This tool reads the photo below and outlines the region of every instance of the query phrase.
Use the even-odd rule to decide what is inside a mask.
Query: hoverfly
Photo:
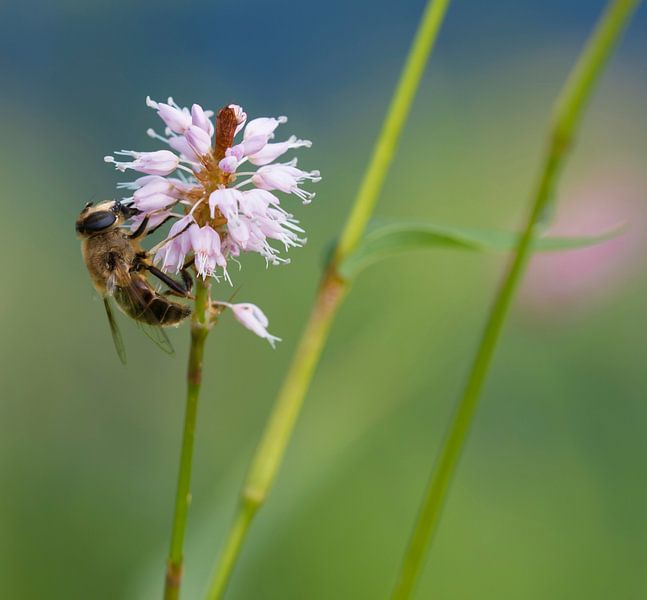
[[[173,348],[163,328],[178,325],[192,313],[188,306],[169,300],[168,294],[191,299],[192,279],[188,271],[190,263],[181,268],[182,283],[177,281],[153,265],[149,253],[141,247],[140,240],[154,231],[160,226],[148,229],[148,217],[144,218],[135,231],[130,231],[122,226],[127,219],[137,214],[137,210],[118,201],[104,201],[95,206],[89,202],[81,212],[76,222],[76,231],[81,240],[83,258],[95,288],[103,299],[114,343],[120,359],[125,365],[126,357],[124,345],[111,306],[110,297],[114,298],[120,310],[133,319],[146,334],[167,353],[172,354]],[[147,279],[147,274],[156,277],[169,288],[164,294],[158,292]]]

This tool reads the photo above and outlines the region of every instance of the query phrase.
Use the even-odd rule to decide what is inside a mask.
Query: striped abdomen
[[[191,314],[191,308],[187,306],[169,300],[155,291],[149,283],[142,277],[136,274],[132,274],[130,284],[126,286],[116,286],[113,292],[113,297],[125,314],[136,320],[153,325],[165,327],[177,325]]]

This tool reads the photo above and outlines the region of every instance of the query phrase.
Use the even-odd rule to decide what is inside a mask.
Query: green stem
[[[256,512],[258,505],[254,503],[249,503],[241,502],[237,511],[226,541],[226,544],[219,558],[219,567],[211,584],[209,591],[209,598],[219,598],[223,596],[227,586],[229,578],[239,554],[241,548],[247,534],[249,526]]]
[[[336,267],[355,247],[361,238],[378,198],[430,54],[432,50],[450,0],[429,0],[421,20],[368,166],[331,262],[322,280],[309,320],[254,456],[244,484],[238,510],[219,559],[207,596],[209,600],[217,600],[223,597],[254,515],[266,499],[278,471],[337,310],[348,288],[348,284],[336,273]]]
[[[370,161],[334,254],[333,264],[339,264],[356,246],[362,237],[384,183],[390,164],[397,149],[399,139],[407,119],[429,57],[432,51],[447,10],[450,0],[428,0],[425,11],[422,17],[398,83]]]
[[[208,600],[215,600],[223,597],[253,517],[265,500],[277,473],[324,345],[336,311],[343,297],[346,288],[345,283],[330,272],[322,282],[309,320],[296,351],[290,368],[282,386],[260,442],[251,463],[242,491],[238,508],[217,565],[207,596]]]
[[[494,302],[461,399],[451,422],[434,471],[426,489],[417,521],[405,555],[397,583],[392,596],[393,600],[405,600],[411,597],[430,543],[437,528],[444,503],[476,410],[479,398],[503,324],[531,253],[531,247],[536,228],[551,200],[559,172],[570,149],[579,118],[606,61],[639,0],[617,0],[610,2],[572,72],[555,107],[549,142],[532,202],[532,207],[512,260]]]
[[[203,358],[205,341],[208,333],[207,311],[209,300],[209,285],[198,277],[196,281],[196,296],[191,325],[191,341],[187,374],[187,397],[181,453],[171,540],[165,580],[164,600],[175,600],[179,599],[183,567],[183,548],[188,512],[191,500],[190,486],[198,402],[201,387]]]

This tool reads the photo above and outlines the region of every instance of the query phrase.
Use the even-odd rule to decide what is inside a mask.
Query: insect
[[[141,247],[140,240],[159,227],[148,229],[148,218],[144,218],[136,230],[131,231],[122,226],[125,221],[139,212],[135,209],[121,202],[110,200],[95,205],[88,203],[81,212],[76,222],[76,231],[81,240],[82,254],[93,284],[103,300],[116,350],[122,362],[126,361],[125,347],[111,307],[110,298],[114,298],[120,310],[133,319],[150,338],[167,353],[172,354],[173,348],[163,328],[178,325],[192,313],[188,306],[169,300],[168,295],[191,298],[192,279],[188,271],[190,264],[186,264],[181,270],[182,282],[177,281],[153,265],[148,252]],[[157,278],[169,288],[164,294],[157,291],[147,279],[148,274]]]

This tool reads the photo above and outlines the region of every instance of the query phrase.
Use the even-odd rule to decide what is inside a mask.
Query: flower
[[[221,305],[231,309],[237,321],[261,338],[267,339],[271,346],[275,349],[275,343],[282,340],[266,331],[270,321],[259,307],[250,303],[243,303],[233,304],[226,302],[217,302]]]
[[[315,182],[320,180],[318,171],[306,172],[296,168],[297,161],[294,159],[288,163],[263,166],[252,176],[252,181],[257,188],[265,190],[277,190],[286,193],[291,193],[296,195],[302,199],[304,203],[308,203],[313,199],[315,194],[299,188],[299,184],[306,180],[310,180]]]
[[[127,169],[132,169],[146,174],[163,176],[168,175],[176,170],[179,165],[179,158],[171,152],[166,150],[161,150],[153,152],[144,152],[122,151],[116,152],[115,154],[134,157],[136,160],[128,162],[118,162],[111,156],[105,156],[104,161],[108,163],[113,163],[117,169],[123,172]]]
[[[183,134],[192,123],[191,115],[187,109],[182,109],[176,105],[172,98],[168,98],[168,103],[158,103],[147,97],[145,102],[148,106],[157,110],[157,114],[165,123],[170,130],[178,134]]]
[[[223,267],[225,277],[229,279],[226,269],[226,260],[222,254],[220,237],[216,231],[208,225],[201,227],[194,223],[189,227],[189,235],[195,258],[195,265],[197,273],[205,279],[214,274],[217,265]]]
[[[247,115],[240,105],[229,104],[215,114],[194,103],[190,108],[179,106],[171,97],[164,103],[146,97],[146,104],[155,111],[165,125],[163,135],[150,128],[146,133],[164,144],[168,148],[149,152],[121,151],[114,154],[132,159],[120,161],[113,156],[103,158],[121,172],[132,170],[144,175],[133,181],[118,184],[118,188],[129,190],[132,195],[121,200],[138,210],[130,225],[134,230],[146,218],[149,229],[163,225],[167,221],[173,222],[164,240],[155,247],[154,259],[166,272],[176,272],[191,263],[201,278],[214,277],[218,282],[221,276],[231,284],[227,268],[229,260],[235,260],[245,253],[259,253],[268,264],[289,263],[280,252],[305,244],[304,232],[293,215],[284,209],[276,193],[294,195],[308,204],[316,195],[301,186],[307,182],[318,182],[321,178],[318,170],[306,171],[298,168],[296,158],[282,164],[274,162],[292,150],[311,147],[311,142],[293,135],[282,141],[273,141],[279,126],[287,122],[287,116],[247,119]],[[246,303],[234,305],[219,303],[231,307],[237,320],[273,345],[279,339],[267,333],[267,319],[258,306]]]
[[[162,262],[162,270],[178,272],[185,262],[186,256],[191,249],[192,242],[189,230],[195,223],[192,213],[190,213],[176,221],[174,225],[170,228],[166,241],[157,251],[154,257],[155,262]]]
[[[196,125],[190,125],[184,135],[184,137],[189,146],[197,156],[207,156],[211,151],[211,146],[212,142],[211,137],[207,131]]]

